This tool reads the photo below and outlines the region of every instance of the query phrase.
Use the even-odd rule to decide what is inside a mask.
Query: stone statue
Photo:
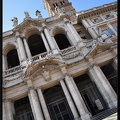
[[[36,10],[36,16],[38,16],[38,19],[43,19],[40,11],[38,10]]]
[[[24,12],[24,17],[26,18],[30,18],[30,16],[28,12]]]
[[[17,26],[18,25],[18,21],[17,17],[13,17],[13,19],[11,20],[13,23],[13,27]]]

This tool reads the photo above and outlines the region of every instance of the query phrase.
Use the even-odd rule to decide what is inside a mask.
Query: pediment
[[[41,27],[43,22],[45,21],[43,20],[41,20],[29,18],[30,19],[23,20],[23,22],[16,26],[13,30],[14,32],[18,32],[21,33],[25,30],[29,30],[27,29],[31,30],[32,28],[36,28]]]
[[[110,49],[110,44],[99,43],[95,45],[87,56],[94,56],[101,53]]]

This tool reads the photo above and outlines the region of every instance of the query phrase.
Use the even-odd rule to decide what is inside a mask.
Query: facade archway
[[[20,64],[18,56],[17,51],[16,49],[14,49],[10,50],[7,54],[7,57],[8,69],[11,68],[12,68],[19,65]]]
[[[41,53],[46,52],[46,49],[42,39],[40,35],[38,34],[33,34],[35,35],[31,35],[28,39],[28,43],[30,50],[32,56],[34,56]]]
[[[70,47],[71,45],[69,41],[66,36],[67,35],[65,35],[62,33],[58,34],[57,33],[54,37],[60,50]]]

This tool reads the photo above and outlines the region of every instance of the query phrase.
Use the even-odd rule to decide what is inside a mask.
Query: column
[[[100,66],[96,66],[94,65],[90,67],[89,70],[89,75],[93,81],[94,81],[97,86],[99,90],[103,96],[109,107],[110,108],[118,107],[117,106],[117,96],[109,82],[105,76],[102,71],[99,67]]]
[[[68,90],[63,80],[61,79],[59,80],[64,93],[70,108],[73,114],[75,120],[79,119],[79,114],[78,114],[74,104]]]
[[[44,97],[41,89],[39,87],[37,90],[39,98],[42,108],[45,118],[45,120],[51,120],[47,107],[47,105],[46,105]]]
[[[74,101],[78,110],[80,115],[81,115],[81,119],[84,120],[90,120],[90,115],[86,112],[82,103],[80,99],[79,98],[79,97],[76,93],[75,87],[74,86],[69,76],[69,75],[66,74],[65,77],[65,81],[69,90]]]
[[[6,120],[14,120],[13,117],[12,102],[10,99],[5,99],[5,103],[6,113]]]
[[[28,96],[30,100],[30,103],[32,103],[31,107],[33,112],[33,115],[35,120],[44,120],[40,106],[37,95],[36,90],[35,92],[34,88],[30,87],[32,88],[29,88],[29,95]]]
[[[97,38],[97,36],[92,28],[90,28],[89,24],[84,20],[82,20],[82,23],[86,29],[87,29],[89,33],[92,37],[93,39]]]
[[[19,61],[21,64],[21,57],[20,52],[18,47],[16,47],[16,48],[18,55]]]
[[[81,37],[79,36],[75,29],[65,17],[64,20],[67,26],[76,40],[78,42],[82,41]]]
[[[3,63],[2,61],[3,70],[4,72],[7,68],[7,62],[6,57],[3,53],[2,55],[2,59]]]
[[[99,15],[103,21],[107,21],[106,20],[103,15]]]
[[[31,58],[32,56],[30,50],[30,49],[27,42],[25,37],[23,37],[23,40],[25,48],[27,55],[28,58]]]
[[[42,31],[41,34],[41,36],[46,48],[47,52],[51,51],[50,50],[50,48],[44,35]]]
[[[117,36],[117,33],[114,29],[110,23],[107,23],[107,25],[116,36]]]
[[[92,27],[94,25],[88,17],[87,20]]]
[[[6,116],[5,105],[4,100],[2,103],[2,117],[3,115],[2,120],[6,120]]]
[[[47,39],[52,51],[53,51],[53,54],[59,54],[59,53],[55,46],[52,38],[45,24],[43,22],[42,26],[44,30],[45,35]]]
[[[112,64],[115,70],[117,71],[117,66],[118,68],[117,62],[118,64],[117,57],[117,49],[114,49],[114,47],[112,52],[114,57],[113,59],[113,63]]]
[[[26,56],[25,51],[22,40],[20,37],[19,33],[16,33],[16,36],[17,40],[20,53],[21,58],[21,62],[22,61],[26,60]]]

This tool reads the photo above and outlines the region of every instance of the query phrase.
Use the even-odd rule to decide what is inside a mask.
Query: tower
[[[61,11],[65,13],[65,14],[69,16],[71,21],[74,21],[76,17],[75,18],[76,14],[76,11],[73,7],[71,2],[68,1],[70,0],[43,0],[45,10],[46,8],[49,14],[49,16],[52,16],[50,17],[59,15],[60,10]]]

